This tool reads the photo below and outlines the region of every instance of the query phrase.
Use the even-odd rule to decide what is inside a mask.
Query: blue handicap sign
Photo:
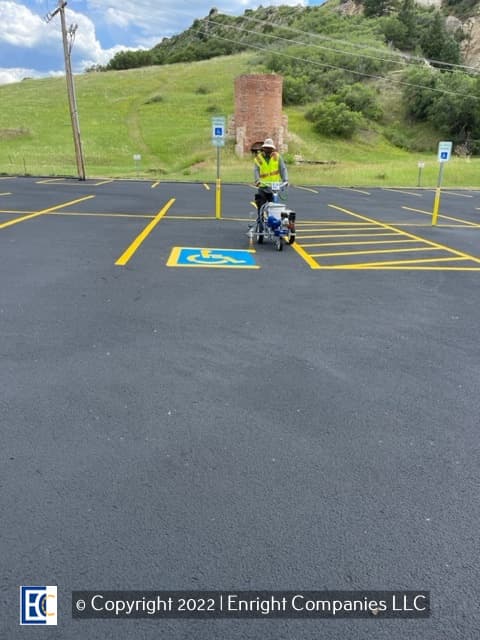
[[[173,247],[166,266],[200,267],[235,268],[259,268],[255,263],[255,252],[250,250],[213,249],[211,248]]]
[[[217,136],[223,136],[223,128],[221,127],[215,127],[214,130],[214,135]]]
[[[444,160],[448,159],[448,152],[444,151],[440,154],[441,159],[446,159]]]

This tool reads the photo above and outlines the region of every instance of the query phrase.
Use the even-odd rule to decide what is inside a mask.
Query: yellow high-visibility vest
[[[278,152],[272,152],[269,162],[261,151],[255,158],[255,162],[259,168],[260,179],[262,183],[280,182],[281,178],[279,163],[279,156]]]

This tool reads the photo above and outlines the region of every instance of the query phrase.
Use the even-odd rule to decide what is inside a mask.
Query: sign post
[[[212,117],[212,144],[216,147],[217,153],[216,189],[215,206],[215,214],[217,219],[221,219],[221,188],[220,165],[220,148],[224,146],[225,142],[225,117]]]
[[[432,226],[437,225],[438,213],[440,204],[441,188],[444,165],[451,157],[452,145],[452,141],[440,141],[438,147],[438,152],[437,156],[439,164],[439,171],[432,215]]]
[[[419,161],[418,164],[418,175],[417,186],[421,188],[422,172],[425,166],[425,162],[421,161]]]
[[[141,155],[139,154],[134,154],[133,156],[133,160],[134,160],[137,177],[139,176],[139,168],[141,159]]]

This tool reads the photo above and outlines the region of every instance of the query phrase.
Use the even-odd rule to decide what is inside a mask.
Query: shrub
[[[353,111],[361,113],[367,118],[374,120],[378,120],[382,115],[382,110],[378,104],[375,91],[366,85],[359,83],[355,83],[344,87],[337,95],[335,99],[337,103],[344,103]]]
[[[357,130],[362,122],[362,117],[360,113],[351,110],[345,103],[337,102],[334,99],[330,98],[314,107],[307,115],[307,118],[313,122],[315,130],[319,133],[347,138],[351,138]]]
[[[162,95],[158,94],[152,96],[146,100],[144,104],[149,104],[160,103],[164,101],[164,97]]]
[[[293,105],[304,104],[312,101],[314,91],[312,90],[312,86],[307,77],[299,77],[285,76],[283,84],[283,103],[286,105]]]

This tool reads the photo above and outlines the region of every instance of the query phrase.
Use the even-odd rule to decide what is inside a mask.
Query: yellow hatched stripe
[[[403,239],[401,240],[388,240],[376,241],[372,240],[366,241],[336,242],[332,243],[316,243],[302,244],[303,247],[321,247],[323,246],[328,247],[360,245],[372,245],[397,244],[412,243],[418,241],[411,239]]]
[[[411,233],[397,229],[391,225],[377,221],[367,217],[337,206],[330,204],[328,206],[345,213],[372,223],[375,223],[384,228],[396,231],[401,235],[415,239],[421,242],[454,254],[475,262],[480,263],[480,259],[442,244],[431,241]]]
[[[313,269],[320,269],[321,267],[304,249],[295,242],[293,245],[290,245],[305,262]]]
[[[341,256],[360,255],[388,253],[408,253],[420,251],[432,251],[436,250],[436,247],[415,247],[408,249],[396,249],[374,250],[343,252],[318,253],[312,253],[311,256],[315,258],[318,257],[330,257]]]
[[[374,267],[383,266],[419,264],[422,263],[432,263],[452,261],[461,261],[465,259],[458,257],[447,257],[445,258],[415,259],[407,260],[388,261],[384,261],[361,263],[354,263],[346,265],[331,265],[332,267],[339,268],[355,268]],[[480,267],[476,267],[472,268],[479,271]]]
[[[298,236],[303,240],[308,240],[311,238],[362,238],[378,238],[388,236],[393,236],[397,234],[389,231],[385,233],[337,233],[339,234],[333,233],[329,234],[327,233],[323,233],[318,236]],[[312,244],[304,244],[302,241],[302,246],[307,247],[315,247],[322,246],[314,243]]]

